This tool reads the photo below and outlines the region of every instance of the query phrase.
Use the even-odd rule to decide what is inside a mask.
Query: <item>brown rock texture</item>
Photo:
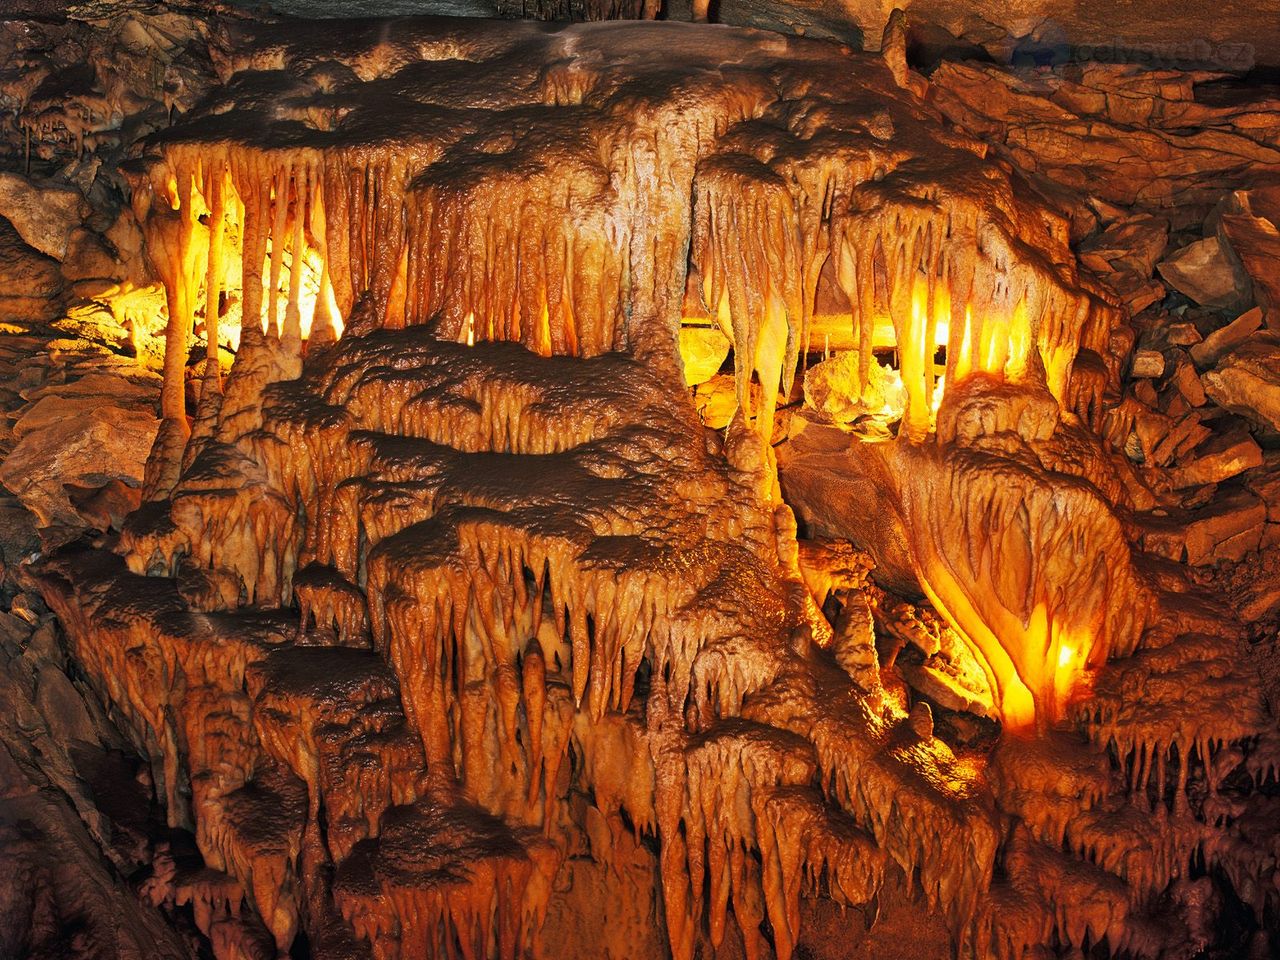
[[[25,956],[496,958],[1197,957],[1267,956],[1277,945],[1280,594],[1271,279],[1280,111],[1265,87],[1223,88],[1209,73],[1076,63],[1011,68],[944,57],[927,79],[911,65],[959,36],[895,13],[878,57],[817,39],[702,24],[489,22],[440,18],[307,22],[122,1],[42,10],[26,28],[0,23],[0,98],[17,189],[75,200],[44,220],[61,262],[8,230],[9,262],[39,292],[0,316],[0,480],[0,686],[16,709],[0,725],[0,951]],[[653,17],[651,5],[533,5],[509,13],[590,19]],[[1169,268],[1186,248],[1216,254],[1218,290]],[[956,57],[1014,41],[969,29]]]

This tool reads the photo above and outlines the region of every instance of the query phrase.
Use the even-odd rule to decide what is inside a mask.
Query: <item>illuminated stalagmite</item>
[[[1139,571],[1123,530],[1128,491],[1094,436],[1115,308],[1076,276],[1066,223],[980,143],[948,127],[918,98],[904,69],[818,42],[679,24],[549,26],[424,20],[261,29],[235,37],[219,90],[132,164],[133,201],[169,299],[164,424],[149,465],[145,505],[126,522],[114,552],[69,548],[43,561],[39,576],[89,675],[151,758],[171,823],[191,828],[215,882],[192,893],[205,931],[226,957],[287,949],[303,934],[314,955],[537,957],[575,857],[650,856],[670,952],[679,960],[716,948],[788,960],[802,941],[806,898],[869,906],[887,883],[908,888],[943,918],[959,953],[1016,957],[1053,942],[1157,956],[1172,933],[1153,921],[1153,901],[1193,858],[1248,874],[1245,834],[1187,801],[1189,771],[1268,729],[1256,683],[1232,666],[1241,639],[1230,623],[1186,615],[1184,588]],[[840,303],[865,385],[888,330],[906,397],[896,440],[858,446],[882,477],[884,512],[904,530],[905,565],[937,614],[884,592],[836,522],[825,541],[798,541],[769,441],[811,341],[817,302]],[[1006,726],[991,759],[936,738],[931,708],[883,681],[876,633],[951,659],[969,708]],[[737,411],[723,432],[702,427],[681,377],[680,327],[710,317],[732,344]],[[850,445],[815,427],[790,443],[788,464],[844,463]],[[193,421],[182,402],[195,317],[204,316],[206,359]],[[218,338],[237,349],[224,377]],[[1195,732],[1170,718],[1203,713]]]

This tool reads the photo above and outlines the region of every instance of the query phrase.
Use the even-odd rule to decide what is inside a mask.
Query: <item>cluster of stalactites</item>
[[[471,517],[456,513],[386,539],[369,557],[368,588],[375,646],[384,652],[404,679],[406,713],[422,734],[429,764],[452,775],[456,755],[470,780],[473,766],[493,767],[487,751],[472,749],[484,740],[484,717],[473,724],[465,707],[467,691],[488,678],[499,683],[504,755],[517,756],[516,709],[522,702],[529,717],[543,714],[548,667],[562,675],[574,708],[597,721],[609,712],[626,713],[631,706],[638,672],[646,662],[669,678],[670,689],[688,692],[694,713],[708,717],[737,713],[745,696],[769,682],[776,665],[764,657],[735,665],[731,650],[723,656],[711,639],[726,628],[718,611],[696,609],[696,586],[707,574],[691,565],[682,571],[682,582],[673,584],[669,565],[654,569],[591,568],[574,559],[577,549],[570,542],[537,538],[495,522],[478,511]],[[539,752],[557,766],[565,741],[543,747],[536,736],[530,762],[530,800],[536,800]],[[413,558],[428,533],[456,544],[447,556]],[[460,710],[440,710],[438,704],[457,702]]]
[[[335,191],[323,189],[322,164],[309,155],[263,154],[215,145],[180,144],[167,146],[163,159],[153,161],[146,176],[135,182],[134,206],[145,233],[148,256],[165,288],[168,315],[162,403],[163,427],[149,469],[146,493],[152,497],[168,495],[177,481],[191,427],[186,418],[185,369],[198,313],[203,315],[206,361],[195,430],[200,440],[216,432],[224,388],[219,360],[219,339],[237,342],[247,370],[267,356],[267,381],[292,378],[300,373],[304,339],[325,343],[336,338],[352,301],[350,273],[344,265],[353,245],[343,232],[348,222],[344,215],[331,223],[324,213]],[[219,330],[223,315],[239,303],[239,330]],[[335,250],[345,267],[335,271]]]
[[[537,353],[591,356],[625,347],[626,237],[619,213],[596,200],[608,177],[547,177],[540,192],[495,176],[464,184],[413,185],[413,157],[392,150],[260,150],[245,146],[188,142],[166,146],[163,164],[151,175],[188,229],[177,232],[191,264],[208,263],[209,290],[221,274],[220,256],[205,234],[221,237],[220,227],[201,233],[197,224],[221,201],[240,244],[244,313],[294,357],[305,332],[335,334],[361,296],[369,296],[375,325],[393,328],[420,323],[437,324],[441,337],[460,341],[503,340],[518,341]],[[297,251],[319,255],[321,290],[312,296],[314,317],[304,315],[297,272],[287,269]],[[187,274],[166,267],[173,256],[161,249],[158,266],[171,297],[187,298],[187,325],[204,272]],[[513,188],[533,199],[512,219],[508,200]],[[287,274],[287,296],[263,298],[262,289],[278,291]]]
[[[1048,727],[1062,718],[1086,677],[1109,659],[1131,655],[1152,617],[1153,592],[1135,567],[1120,520],[1092,485],[1050,471],[1026,458],[1019,461],[990,456],[981,449],[981,440],[947,428],[954,445],[944,454],[932,447],[907,450],[897,466],[916,480],[903,490],[903,508],[912,533],[912,549],[919,581],[929,599],[964,638],[982,668],[1006,728]],[[1047,417],[1040,430],[1052,431],[1054,422]],[[950,426],[952,410],[944,408],[944,419]]]
[[[352,252],[345,209],[332,219],[325,211],[338,202],[336,185],[325,181],[326,164],[319,155],[304,151],[261,152],[219,144],[182,143],[166,145],[163,160],[151,168],[152,189],[166,198],[176,213],[191,222],[208,220],[208,238],[195,257],[207,267],[186,292],[193,308],[203,286],[206,327],[216,321],[218,297],[238,294],[242,300],[242,342],[257,344],[264,334],[296,362],[304,339],[334,340],[354,301],[351,272],[368,268],[358,254],[368,252],[372,244]],[[320,289],[306,289],[306,272],[313,262],[318,276],[311,281]],[[356,276],[357,290],[369,286],[362,276]],[[144,213],[144,224],[155,215],[154,207]],[[239,265],[230,261],[238,253]],[[346,260],[357,260],[349,269]]]
[[[497,0],[496,11],[499,16],[553,21],[566,20],[573,22],[654,19],[661,8],[652,0]]]
[[[790,960],[800,935],[800,895],[822,892],[843,906],[867,904],[880,889],[887,862],[885,852],[846,815],[834,810],[812,783],[818,770],[812,745],[792,734],[742,721],[724,721],[708,735],[696,738],[686,747],[687,783],[685,822],[688,869],[694,924],[700,921],[703,903],[708,904],[707,925],[713,947],[720,948],[725,932],[728,907],[732,905],[748,958],[766,956],[759,926],[766,915],[772,928],[774,952],[778,960]],[[759,864],[751,853],[759,850]]]
[[[790,182],[754,158],[735,153],[702,161],[695,183],[692,259],[702,278],[704,303],[734,345],[739,405],[750,408],[749,381],[754,371],[763,388],[762,421],[768,422],[779,392],[788,395],[800,355],[809,351],[809,325],[824,267],[849,302],[862,383],[869,380],[877,321],[891,320],[907,400],[902,434],[917,442],[929,435],[942,389],[976,372],[1041,383],[1066,407],[1073,361],[1080,346],[1101,350],[1115,310],[1070,283],[970,198],[877,202],[869,213],[855,208],[830,180]],[[945,372],[934,365],[938,348],[946,348]]]
[[[527,829],[510,830],[502,822],[456,798],[433,798],[387,812],[380,837],[362,841],[335,873],[334,899],[344,918],[367,943],[373,960],[410,960],[421,957],[457,957],[468,960],[496,957],[502,960],[541,956],[540,935],[562,854],[555,844]]]
[[[654,270],[682,272],[677,258],[635,263],[652,242],[604,166],[571,153],[533,174],[486,167],[482,175],[418,175],[423,159],[405,151],[344,147],[321,151],[188,142],[165,147],[165,162],[154,175],[171,210],[151,211],[150,248],[170,296],[171,334],[186,337],[202,283],[207,294],[241,283],[246,331],[264,330],[283,355],[282,376],[295,375],[302,334],[327,335],[367,295],[371,324],[393,328],[429,323],[440,338],[462,342],[515,341],[542,355],[594,356],[643,341],[628,324],[675,322],[637,309],[657,296],[640,290]],[[809,323],[824,276],[847,299],[863,378],[869,377],[876,323],[893,328],[907,400],[903,434],[916,441],[927,436],[944,385],[976,372],[1043,382],[1062,405],[1070,402],[1071,365],[1080,346],[1101,352],[1112,312],[1016,234],[1007,211],[988,212],[973,198],[913,187],[919,197],[863,190],[875,171],[826,163],[777,168],[753,156],[733,152],[705,156],[690,173],[690,260],[701,278],[704,302],[733,342],[739,406],[768,423],[779,391],[787,395],[809,338]],[[300,249],[319,264],[319,293],[300,299],[300,271],[288,270],[287,294],[280,280]],[[239,273],[233,279],[221,262],[239,244]],[[751,378],[761,381],[763,410],[752,411]],[[945,369],[934,362],[939,347],[946,349]]]
[[[531,189],[521,169],[461,183],[436,181],[415,188],[408,196],[404,322],[438,324],[440,338],[465,342],[516,341],[537,354],[590,357],[625,348],[629,276],[626,253],[630,242],[624,214],[600,198],[612,196],[604,169],[580,170],[556,168],[553,175],[542,174]],[[517,205],[511,202],[513,192],[521,197]]]

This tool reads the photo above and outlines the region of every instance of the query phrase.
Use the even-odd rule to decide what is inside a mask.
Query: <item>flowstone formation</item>
[[[142,892],[156,904],[185,904],[217,957],[350,957],[845,956],[827,905],[875,920],[882,900],[927,911],[957,956],[1195,956],[1215,891],[1228,888],[1256,949],[1275,908],[1273,800],[1240,787],[1276,775],[1277,733],[1239,621],[1137,545],[1130,517],[1152,497],[1099,438],[1126,361],[1117,297],[1077,272],[1070,219],[990,147],[944,122],[890,30],[884,58],[766,33],[676,24],[533,25],[424,19],[327,25],[234,23],[215,61],[221,84],[128,163],[130,202],[167,303],[160,425],[135,510],[98,543],[73,542],[37,560],[31,574],[66,631],[74,660],[142,756],[174,835],[192,834],[200,866],[158,858]],[[844,425],[791,403],[802,389],[852,413]],[[834,330],[848,351],[837,378],[818,373]],[[693,402],[721,388],[729,413],[716,424]]]

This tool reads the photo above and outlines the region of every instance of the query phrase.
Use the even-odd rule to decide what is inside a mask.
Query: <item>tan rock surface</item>
[[[60,261],[66,258],[72,235],[89,213],[89,206],[81,192],[70,184],[49,181],[39,182],[30,180],[16,172],[0,171],[0,217],[8,220],[27,244],[46,255]]]
[[[1159,264],[1160,275],[1173,287],[1201,306],[1239,312],[1251,304],[1252,286],[1249,275],[1234,258],[1233,252],[1216,237],[1208,237],[1175,251]]]
[[[142,480],[143,469],[159,424],[151,409],[104,404],[99,400],[72,401],[46,397],[35,411],[39,423],[24,429],[21,418],[17,423],[23,435],[0,467],[0,481],[36,515],[42,527],[62,523],[74,525],[79,522],[63,484],[96,485],[115,479],[138,485]]]
[[[938,956],[955,949],[1010,959],[1083,947],[1165,957],[1254,948],[1227,926],[1273,925],[1275,806],[1268,786],[1280,744],[1258,646],[1274,609],[1270,463],[1244,421],[1208,396],[1185,348],[1232,357],[1210,311],[1168,300],[1154,263],[1235,213],[1217,201],[1276,166],[1277,108],[1262,89],[1175,70],[1093,65],[1016,69],[942,64],[929,87],[908,60],[947,38],[897,17],[886,63],[819,42],[671,23],[556,26],[445,21],[238,23],[223,44],[192,11],[110,0],[111,17],[82,22],[101,2],[0,35],[19,69],[0,69],[0,127],[34,136],[33,162],[66,169],[98,207],[124,187],[138,220],[96,208],[92,221],[133,271],[143,250],[164,281],[166,307],[119,284],[96,232],[77,233],[61,272],[103,301],[0,341],[3,472],[63,480],[106,425],[142,428],[168,323],[166,427],[143,505],[131,471],[74,476],[36,564],[33,520],[13,499],[0,504],[5,635],[31,660],[19,732],[41,731],[31,757],[114,869],[139,877],[141,902],[93,897],[86,952],[111,911],[130,940],[167,916],[202,954],[501,958]],[[797,404],[796,372],[858,385],[895,364],[907,411],[874,410],[847,431]],[[79,786],[107,761],[69,762],[63,742],[108,744],[138,766],[117,801],[167,818],[164,844]],[[732,377],[717,339],[691,392],[681,381],[677,332],[683,317],[718,316],[733,347]],[[1054,57],[1065,39],[1054,23],[1019,23],[1031,39],[955,20],[956,36],[1005,55]],[[95,870],[66,855],[67,869],[22,872],[22,891],[58,884],[57,929]],[[242,337],[229,372],[201,339],[212,326]],[[789,25],[814,30],[840,10],[793,8]],[[65,653],[41,630],[46,600],[68,631]],[[653,14],[652,6],[589,4],[582,17]],[[0,902],[26,936],[34,912],[20,896]],[[38,865],[53,847],[43,826],[20,860]],[[840,333],[837,355],[815,365],[821,330]],[[1158,377],[1134,379],[1134,352],[1162,362]],[[229,84],[187,115],[216,72]],[[1250,216],[1270,218],[1270,195],[1254,190]],[[564,15],[568,5],[528,3],[520,11]],[[143,157],[118,178],[118,148]],[[67,440],[72,458],[38,460]]]
[[[1280,335],[1269,332],[1259,332],[1243,341],[1219,358],[1214,368],[1201,375],[1205,393],[1221,407],[1246,417],[1263,429],[1273,433],[1280,433]]]
[[[64,283],[56,261],[26,244],[8,221],[0,217],[0,322],[27,321],[45,321],[53,319],[58,313],[64,287]]]

